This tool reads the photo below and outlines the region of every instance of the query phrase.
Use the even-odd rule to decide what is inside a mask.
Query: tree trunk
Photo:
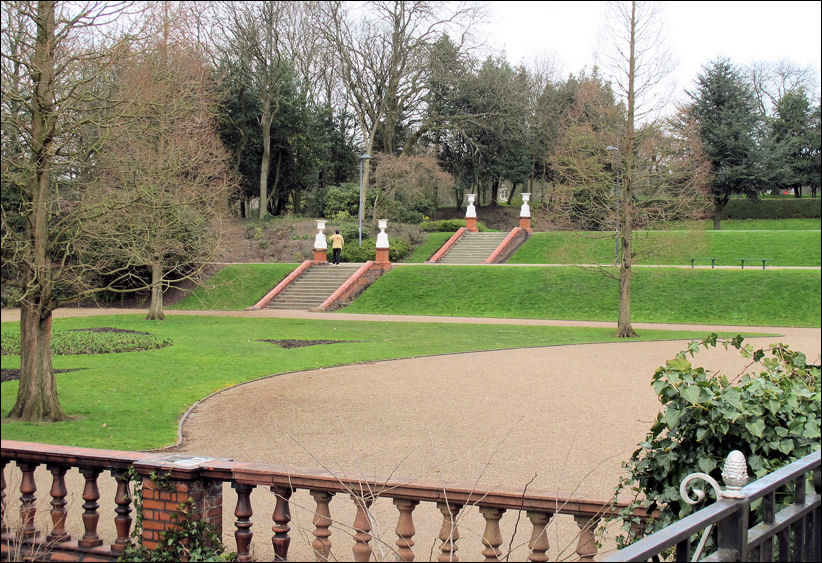
[[[721,230],[722,211],[724,208],[725,204],[718,200],[714,201],[713,220],[713,230]]]
[[[53,203],[51,197],[51,163],[54,157],[53,148],[56,113],[54,106],[54,65],[55,3],[39,2],[37,6],[37,33],[34,58],[35,63],[31,134],[34,141],[29,159],[33,174],[27,185],[31,200],[30,214],[26,230],[30,253],[25,262],[24,273],[30,295],[21,302],[21,322],[20,326],[21,364],[18,391],[16,402],[8,418],[26,421],[48,422],[68,420],[58,401],[50,348],[54,273],[49,251],[49,219]]]
[[[20,335],[21,339],[21,364],[18,393],[16,402],[7,418],[36,422],[55,422],[69,419],[59,404],[50,348],[52,317],[50,310],[43,319],[36,307],[24,302],[21,307]]]
[[[266,214],[268,205],[267,188],[270,165],[271,152],[271,146],[270,131],[273,118],[270,108],[266,108],[260,120],[262,138],[263,142],[263,153],[261,162],[260,179],[259,188],[260,186],[260,199],[259,220],[262,221]]]
[[[154,263],[152,266],[152,275],[151,298],[150,308],[146,317],[147,320],[164,320],[163,303],[163,290],[162,286],[163,270],[161,263]]]
[[[628,81],[628,96],[624,156],[623,160],[625,170],[622,175],[621,196],[621,211],[619,219],[619,235],[621,239],[621,248],[619,278],[619,299],[617,337],[626,338],[637,336],[631,325],[630,290],[632,259],[632,234],[633,182],[635,175],[635,132],[634,128],[635,108],[635,36],[636,29],[635,3],[632,1],[631,10]]]

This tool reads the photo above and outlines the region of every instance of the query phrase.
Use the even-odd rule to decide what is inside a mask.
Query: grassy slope
[[[412,263],[424,263],[444,245],[454,233],[452,232],[433,232],[428,235],[423,243],[414,250],[413,254],[403,261],[405,262]]]
[[[717,257],[721,265],[740,265],[739,258],[770,258],[769,266],[820,266],[820,231],[787,230],[783,231],[763,230],[759,231],[646,231],[636,233],[634,245],[637,253],[636,264],[666,264],[673,265],[690,264],[690,258]],[[613,263],[615,255],[614,233],[594,232],[562,232],[535,233],[512,257],[508,263],[537,264],[570,264]]]
[[[270,263],[272,264],[244,264],[230,265],[223,268],[205,283],[197,288],[181,302],[169,309],[196,310],[241,310],[253,305],[297,267],[297,264]]]
[[[721,224],[722,230],[820,230],[822,227],[822,220],[818,218],[816,219],[757,219],[723,220]],[[690,229],[713,230],[713,220],[700,220],[702,221],[674,222],[668,224],[666,230],[674,228],[681,229]]]
[[[613,328],[581,328],[504,325],[458,325],[439,323],[342,322],[332,316],[321,321],[296,319],[169,316],[162,322],[145,321],[140,315],[118,315],[54,320],[56,330],[98,326],[145,331],[173,341],[173,345],[156,351],[53,357],[55,369],[82,369],[56,375],[62,407],[76,420],[50,424],[3,423],[3,438],[113,449],[150,449],[175,443],[178,420],[188,407],[209,394],[232,385],[273,374],[386,359],[482,350],[614,341]],[[358,341],[287,349],[260,339],[321,339]],[[641,331],[644,340],[705,338],[702,332],[648,331]],[[2,413],[9,413],[17,394],[17,381],[2,382]],[[19,368],[20,356],[3,356],[3,367]],[[19,323],[3,323],[2,330],[19,330]]]
[[[618,301],[618,284],[595,268],[558,267],[408,266],[395,268],[376,282],[344,311],[354,313],[408,314],[517,318],[542,318],[611,321],[615,319]],[[636,322],[711,323],[739,325],[784,326],[820,326],[820,272],[816,270],[695,270],[675,268],[634,269],[632,277],[632,319]]]

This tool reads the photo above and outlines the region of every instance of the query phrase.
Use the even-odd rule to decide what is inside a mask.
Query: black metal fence
[[[810,454],[742,488],[742,499],[724,498],[641,540],[615,553],[604,561],[659,561],[662,553],[675,546],[675,561],[690,561],[692,557],[692,541],[698,532],[711,533],[715,550],[707,556],[695,555],[702,561],[822,561],[822,525],[820,460],[822,449]],[[750,504],[762,498],[764,516],[762,522],[750,525]],[[809,476],[813,477],[813,491],[806,490]],[[785,507],[782,495],[788,495],[792,502]],[[784,507],[777,510],[778,495]]]

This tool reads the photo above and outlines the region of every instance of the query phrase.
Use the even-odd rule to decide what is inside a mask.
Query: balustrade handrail
[[[1,439],[2,459],[30,463],[62,465],[110,470],[126,470],[130,465],[149,466],[170,472],[172,477],[184,474],[189,476],[195,471],[200,477],[219,481],[261,486],[287,487],[293,490],[318,490],[334,493],[358,494],[364,497],[382,497],[431,502],[448,502],[455,505],[474,505],[504,509],[541,511],[582,516],[600,516],[617,514],[628,505],[581,496],[572,498],[557,497],[546,491],[501,487],[492,489],[483,489],[461,483],[434,483],[418,481],[411,483],[399,480],[359,479],[337,476],[326,471],[305,469],[283,472],[274,465],[215,459],[205,460],[192,467],[181,467],[160,460],[168,455],[161,452],[141,452],[72,447]],[[645,516],[645,512],[637,509],[636,516]]]
[[[689,541],[693,535],[717,523],[732,527],[743,525],[744,529],[739,529],[740,534],[735,534],[730,556],[732,560],[747,560],[748,551],[774,536],[788,524],[799,521],[804,515],[819,509],[822,499],[819,493],[820,466],[822,466],[822,450],[817,450],[741,488],[739,498],[721,498],[714,503],[616,552],[604,561],[646,561],[668,549],[676,546],[678,553],[688,553],[690,549]],[[748,529],[747,510],[752,502],[775,493],[779,487],[795,483],[795,497],[793,506],[782,511],[790,512],[789,522],[780,522],[779,514],[774,515],[771,507],[770,521]],[[814,471],[816,494],[806,494],[804,484],[805,476]],[[815,561],[819,554],[819,537],[812,547],[817,553],[810,558],[796,558],[792,560],[808,560]],[[725,553],[720,550],[704,560],[725,560]],[[738,517],[738,522],[728,525],[728,519]],[[819,532],[819,522],[817,516],[815,533]],[[797,548],[804,550],[810,549],[806,544]],[[784,551],[787,546],[780,546]]]
[[[486,524],[481,538],[485,560],[500,560],[502,540],[499,518],[508,510],[525,513],[533,528],[528,547],[533,561],[546,561],[549,544],[546,527],[555,515],[571,515],[580,531],[576,551],[584,561],[592,561],[597,550],[594,532],[602,518],[618,513],[627,506],[583,497],[565,498],[525,487],[486,489],[460,483],[407,482],[394,478],[384,480],[343,477],[317,470],[283,471],[281,466],[179,454],[92,449],[7,440],[0,442],[3,472],[3,537],[6,542],[5,502],[6,494],[5,466],[13,460],[22,473],[19,536],[37,546],[39,532],[34,524],[37,510],[35,468],[43,464],[52,473],[51,504],[52,531],[48,534],[49,546],[67,553],[90,552],[95,556],[114,560],[130,542],[131,500],[128,491],[128,471],[132,466],[143,478],[144,501],[152,503],[151,517],[144,515],[142,534],[143,546],[156,546],[162,539],[161,531],[170,525],[168,515],[186,498],[199,504],[196,510],[207,521],[222,527],[222,483],[230,483],[237,495],[235,537],[239,561],[251,561],[252,522],[251,491],[258,486],[269,487],[276,497],[272,543],[276,560],[287,560],[290,528],[289,497],[297,490],[309,493],[316,502],[312,548],[318,560],[329,560],[331,547],[329,527],[333,524],[328,505],[335,494],[349,495],[356,507],[353,551],[356,560],[367,561],[371,554],[368,508],[377,497],[391,499],[398,512],[396,554],[403,561],[413,561],[414,534],[413,511],[420,502],[435,505],[444,517],[438,539],[442,542],[440,560],[455,560],[456,543],[459,537],[457,515],[468,506],[477,507]],[[97,530],[99,501],[98,475],[109,470],[117,483],[115,518],[118,538],[106,548]],[[82,517],[85,533],[74,541],[66,530],[66,471],[76,466],[85,480]],[[167,475],[174,485],[164,491],[157,488],[155,472]],[[642,509],[633,511],[636,516],[644,519],[645,513]]]

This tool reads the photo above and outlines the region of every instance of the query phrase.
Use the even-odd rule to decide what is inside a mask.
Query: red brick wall
[[[220,483],[209,480],[193,481],[172,481],[173,490],[167,490],[159,486],[147,477],[143,482],[143,546],[153,550],[159,543],[162,532],[172,526],[174,513],[180,512],[180,504],[186,502],[189,498],[193,501],[192,516],[198,520],[205,520],[216,528],[218,536],[222,534],[222,487]]]

